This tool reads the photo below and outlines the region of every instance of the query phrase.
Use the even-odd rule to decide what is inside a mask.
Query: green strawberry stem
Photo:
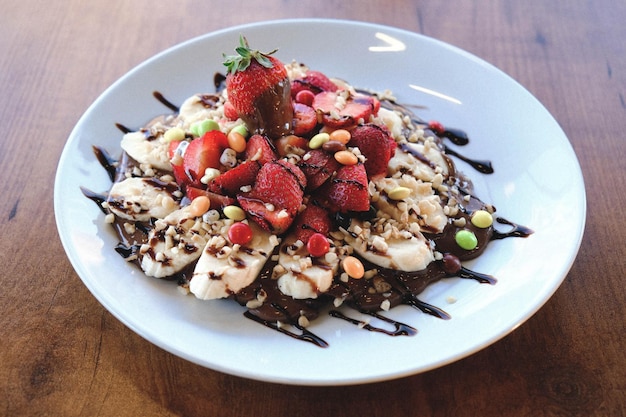
[[[257,61],[261,65],[266,68],[273,68],[273,62],[267,58],[278,50],[276,49],[267,53],[265,53],[255,50],[250,49],[247,39],[242,35],[240,35],[239,46],[235,50],[238,54],[228,56],[223,53],[224,60],[224,64],[227,68],[227,73],[231,73],[233,74],[240,71],[245,71],[249,66],[253,59]]]

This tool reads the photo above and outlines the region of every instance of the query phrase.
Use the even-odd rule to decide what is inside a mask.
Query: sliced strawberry
[[[295,165],[284,160],[279,160],[264,164],[257,176],[252,192],[254,196],[259,198],[278,207],[298,210],[300,205],[306,183],[306,178],[303,172]]]
[[[347,92],[339,91],[337,92],[323,92],[316,95],[313,103],[313,107],[321,116],[323,125],[333,128],[349,128],[355,126],[360,122],[368,122],[371,116],[376,114],[380,104],[374,97],[359,93],[351,94],[344,100],[341,96]]]
[[[293,228],[296,238],[306,244],[311,236],[316,233],[320,233],[326,236],[330,230],[332,224],[330,216],[327,210],[314,204],[308,204],[304,210],[298,214],[294,222]]]
[[[185,151],[183,158],[183,164],[185,172],[191,180],[191,184],[201,187],[200,180],[204,174],[207,168],[220,168],[220,158],[222,153],[228,146],[228,140],[225,134],[218,130],[213,130],[205,133],[203,136],[192,140]]]
[[[294,116],[293,123],[292,123],[294,135],[300,136],[304,136],[311,132],[317,124],[317,115],[314,109],[307,105],[301,103],[293,102]]]
[[[314,93],[309,90],[301,90],[295,94],[295,102],[304,104],[308,106],[311,106],[313,102],[315,95]]]
[[[308,152],[307,156],[299,162],[299,166],[307,179],[307,190],[312,191],[318,188],[324,183],[339,169],[340,165],[331,154],[319,149],[315,149]]]
[[[189,142],[185,141],[172,141],[169,145],[168,152],[168,156],[170,160],[173,172],[174,177],[178,185],[183,185],[191,182],[191,178],[188,177],[184,167],[183,160],[184,152]]]
[[[391,157],[391,151],[395,148],[395,143],[386,130],[374,124],[368,124],[359,126],[352,130],[351,139],[347,146],[358,147],[361,153],[366,157],[365,166],[368,178],[385,175],[387,171],[388,162]],[[390,146],[393,141],[394,148]]]
[[[260,226],[273,233],[280,234],[287,230],[293,221],[302,203],[304,188],[306,184],[306,178],[298,167],[284,160],[268,162],[261,167],[251,192],[239,194],[237,198],[241,206]]]
[[[253,221],[266,231],[276,234],[282,234],[290,227],[293,221],[293,217],[288,214],[286,210],[272,209],[268,208],[268,205],[263,201],[259,199],[243,195],[238,195],[237,200],[241,207]]]
[[[258,163],[264,164],[268,162],[273,161],[277,159],[275,149],[272,142],[266,137],[262,135],[256,135],[252,136],[248,141],[245,153],[246,159],[251,160],[251,159],[260,161]]]
[[[337,85],[332,82],[326,75],[321,72],[312,70],[308,70],[304,77],[296,79],[292,81],[292,97],[295,98],[298,92],[304,90],[308,90],[316,94],[325,91],[329,91],[333,92],[338,89]]]
[[[230,197],[221,195],[216,193],[189,185],[186,188],[186,195],[191,201],[199,196],[205,196],[209,197],[210,203],[210,208],[222,208],[231,205],[235,204],[236,200]]]
[[[254,184],[257,175],[261,166],[258,161],[248,160],[225,172],[212,180],[208,185],[208,190],[218,194],[234,197],[241,192],[241,187]]]
[[[332,211],[344,212],[353,211],[359,212],[368,211],[370,205],[369,201],[368,182],[364,165],[360,163],[353,165],[348,165],[342,166],[337,172],[335,177],[321,189],[318,196],[328,207]]]

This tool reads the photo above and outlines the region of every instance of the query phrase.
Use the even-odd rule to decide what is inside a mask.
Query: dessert
[[[369,330],[395,335],[412,335],[417,331],[409,325],[388,318],[384,312],[404,303],[446,320],[448,313],[417,298],[428,285],[445,278],[458,277],[494,284],[494,277],[465,269],[461,262],[480,256],[491,240],[514,236],[528,236],[532,231],[496,216],[494,207],[473,195],[471,180],[457,169],[450,154],[463,159],[483,173],[492,172],[489,162],[470,160],[447,148],[446,140],[462,146],[468,141],[466,134],[436,122],[423,122],[388,93],[367,92],[294,61],[285,65],[270,54],[252,50],[243,36],[234,56],[225,57],[226,75],[216,74],[216,92],[192,95],[178,107],[156,92],[155,96],[174,112],[156,118],[137,131],[117,125],[123,132],[121,157],[113,158],[103,149],[94,147],[95,155],[111,176],[112,187],[102,195],[83,188],[83,193],[97,203],[121,240],[115,250],[151,277],[175,280],[182,291],[204,300],[229,298],[246,307],[245,316],[290,336],[326,347],[325,340],[312,332],[310,324],[323,312]],[[376,318],[381,327],[349,314],[350,309]],[[496,230],[494,221],[509,226],[507,233]]]

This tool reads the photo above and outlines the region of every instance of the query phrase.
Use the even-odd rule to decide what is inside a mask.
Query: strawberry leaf
[[[267,58],[278,50],[276,49],[270,52],[265,53],[255,50],[250,49],[247,39],[242,35],[240,35],[240,45],[234,49],[237,55],[229,55],[223,54],[224,61],[223,63],[227,68],[228,73],[233,73],[244,71],[248,68],[253,60],[257,61],[262,66],[266,68],[272,68],[273,64],[271,60]]]

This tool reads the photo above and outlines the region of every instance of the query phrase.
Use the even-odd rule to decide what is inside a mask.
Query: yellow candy
[[[164,132],[163,138],[165,142],[169,143],[173,141],[181,141],[185,139],[185,134],[184,130],[178,127],[173,127]]]
[[[244,210],[237,206],[232,205],[224,207],[223,212],[226,217],[233,220],[238,221],[244,220],[246,217]]]
[[[325,143],[329,141],[330,137],[331,136],[327,133],[318,133],[310,139],[309,144],[309,148],[312,149],[317,149],[321,147]]]
[[[475,226],[479,228],[488,228],[493,224],[493,220],[492,215],[488,212],[484,210],[476,210],[472,215],[471,219],[471,223]]]
[[[410,189],[406,187],[399,186],[395,188],[388,192],[388,197],[393,200],[402,200],[406,198],[410,195],[411,191]]]

